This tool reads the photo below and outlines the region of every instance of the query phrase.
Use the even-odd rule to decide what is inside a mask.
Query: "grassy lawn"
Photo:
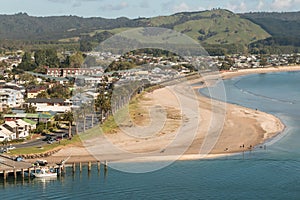
[[[56,148],[66,146],[72,144],[81,143],[80,137],[77,135],[73,137],[72,140],[64,139],[59,142],[55,142],[52,144],[47,144],[41,147],[35,147],[17,148],[15,149],[10,151],[9,155],[13,155],[28,154],[35,154],[44,153],[55,149]]]

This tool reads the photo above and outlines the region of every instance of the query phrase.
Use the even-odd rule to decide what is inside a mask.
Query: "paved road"
[[[47,144],[47,142],[42,140],[45,138],[43,136],[43,138],[27,142],[13,145],[14,146],[17,148],[33,147],[37,146],[41,146]]]
[[[47,141],[43,141],[43,138],[44,140],[46,136],[41,136],[41,138],[36,140],[28,141],[24,141],[26,142],[22,143],[11,145],[17,148],[35,147],[37,147],[42,146],[47,144]],[[57,136],[61,136],[60,137],[64,134],[68,134],[68,129],[62,129],[61,132],[53,133],[52,133],[54,140]],[[91,122],[92,120],[88,118],[87,117],[86,124],[86,130],[93,127],[94,126]],[[82,132],[83,130],[83,122],[80,122],[78,128],[79,128],[79,132]],[[72,126],[72,132],[74,135],[75,131],[76,133],[75,126]],[[7,146],[0,146],[0,148],[3,147],[5,148]],[[95,120],[95,124],[97,121],[98,120]]]

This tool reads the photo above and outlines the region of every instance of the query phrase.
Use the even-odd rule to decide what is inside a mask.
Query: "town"
[[[44,142],[49,144],[67,138],[71,139],[73,135],[77,134],[102,122],[108,117],[130,101],[131,95],[141,92],[144,88],[171,80],[181,78],[187,75],[214,68],[220,70],[235,70],[253,68],[263,68],[273,66],[284,66],[300,64],[300,54],[264,55],[244,55],[210,56],[196,59],[207,62],[205,67],[196,68],[188,61],[193,58],[185,58],[172,54],[167,56],[162,53],[144,52],[131,52],[125,55],[116,55],[109,52],[58,52],[51,50],[39,50],[31,53],[20,51],[4,53],[0,58],[0,110],[1,114],[0,123],[0,141],[6,148],[1,149],[2,153],[14,148],[10,143],[21,143],[26,140],[31,140],[37,136],[45,136]],[[114,91],[123,86],[129,91],[122,91],[114,102],[110,101]],[[110,64],[106,65],[108,60]]]

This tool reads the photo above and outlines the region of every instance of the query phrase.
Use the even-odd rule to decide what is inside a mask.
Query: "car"
[[[23,157],[19,156],[14,159],[14,160],[18,162],[19,162],[23,161]]]
[[[56,141],[58,141],[62,140],[62,136],[57,136],[56,139]]]
[[[53,138],[51,137],[53,136],[48,135],[43,139],[43,141],[47,141]]]
[[[9,145],[11,146],[7,147],[8,150],[12,150],[16,148],[16,147]]]
[[[36,166],[46,166],[48,164],[47,160],[37,160],[35,163]]]
[[[7,148],[3,148],[3,146],[0,150],[0,153],[6,153],[7,152]]]
[[[48,144],[52,144],[53,142],[53,140],[48,140],[47,142]]]

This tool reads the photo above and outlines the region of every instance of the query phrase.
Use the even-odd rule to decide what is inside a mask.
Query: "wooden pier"
[[[79,168],[79,172],[82,173],[82,166],[87,164],[87,169],[89,174],[90,173],[92,169],[92,165],[95,164],[97,165],[98,174],[100,172],[101,168],[101,163],[99,160],[97,163],[87,162],[89,163],[67,163],[63,165],[59,165],[55,164],[55,165],[40,166],[34,166],[33,167],[31,163],[21,161],[21,162],[14,161],[11,159],[0,155],[0,178],[3,178],[5,181],[8,177],[12,177],[16,180],[19,176],[20,177],[24,178],[27,174],[27,176],[34,172],[35,172],[41,168],[47,167],[45,168],[53,169],[58,172],[58,175],[65,173],[65,169],[66,167],[70,167],[72,168],[72,172],[75,173],[77,168],[78,170]],[[104,168],[104,172],[106,175],[108,168],[107,161],[103,162]]]

